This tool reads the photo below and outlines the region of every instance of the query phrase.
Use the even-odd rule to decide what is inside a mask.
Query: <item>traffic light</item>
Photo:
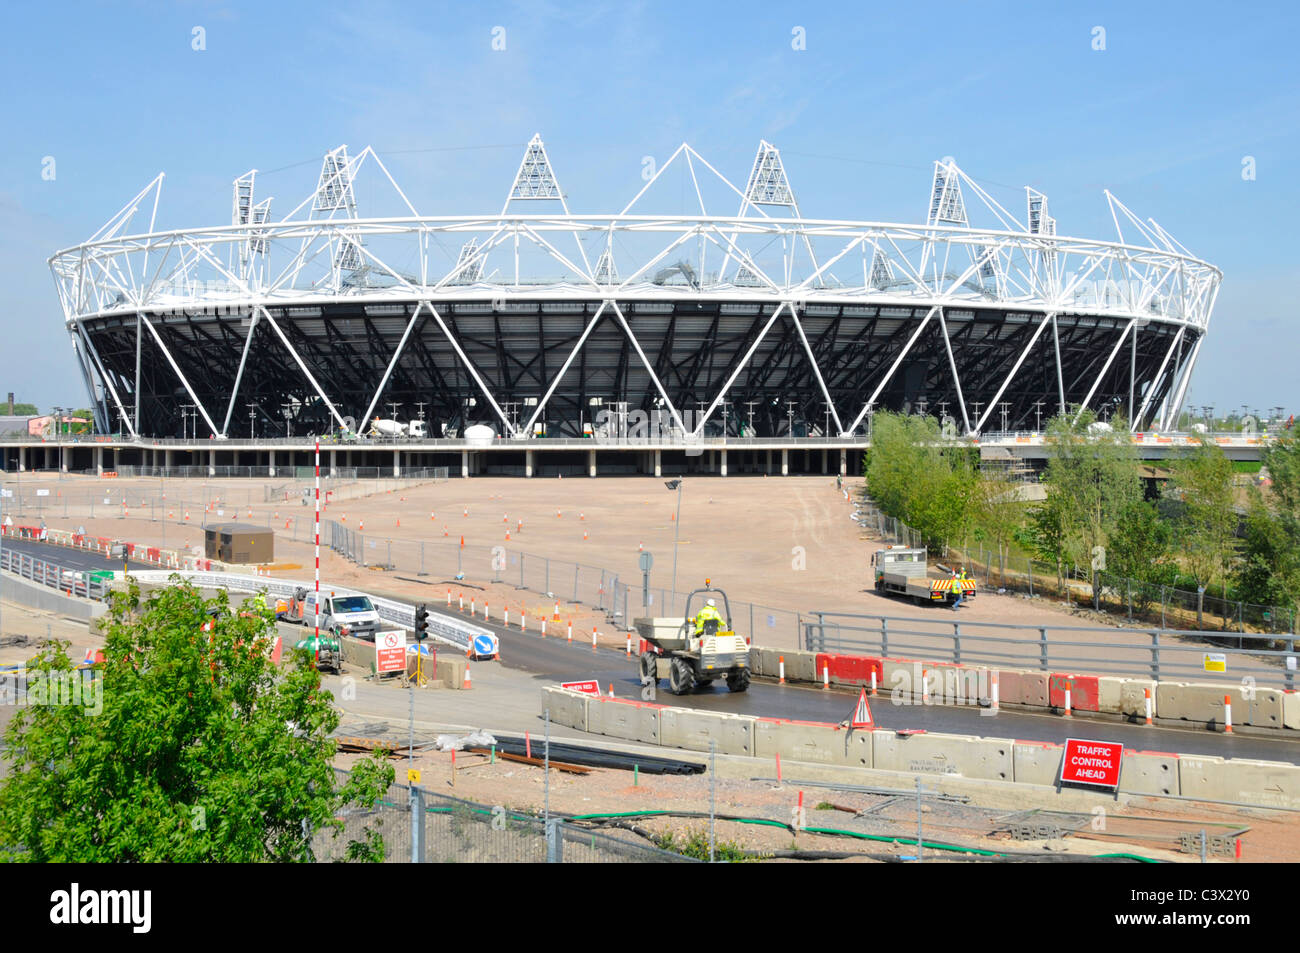
[[[429,623],[429,612],[425,604],[420,604],[416,607],[415,614],[415,638],[417,642],[422,642],[428,637]]]

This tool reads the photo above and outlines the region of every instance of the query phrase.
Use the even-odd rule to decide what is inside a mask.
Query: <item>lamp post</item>
[[[681,490],[684,479],[678,478],[664,482],[669,491],[677,491],[677,506],[675,524],[672,581],[672,601],[669,611],[673,611],[671,606],[675,606],[676,588],[675,590],[678,556],[678,544],[680,532]]]

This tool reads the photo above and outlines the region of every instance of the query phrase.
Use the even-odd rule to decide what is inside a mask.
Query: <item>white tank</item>
[[[472,444],[487,445],[491,444],[495,436],[494,430],[489,426],[482,424],[475,424],[466,428],[464,432],[464,438]]]

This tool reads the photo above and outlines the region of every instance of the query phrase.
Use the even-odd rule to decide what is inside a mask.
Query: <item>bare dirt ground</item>
[[[654,554],[651,587],[671,586],[676,497],[658,478],[571,478],[469,478],[376,493],[327,505],[321,518],[344,522],[378,544],[426,541],[444,554],[463,536],[467,547],[507,546],[510,550],[609,569],[639,592],[639,546]],[[878,595],[871,586],[868,559],[881,542],[864,534],[851,518],[853,508],[829,477],[745,477],[688,479],[682,492],[677,588],[682,592],[711,580],[734,600],[794,612],[826,610],[948,621],[951,611]],[[287,480],[166,481],[167,506],[147,504],[159,498],[161,483],[157,479],[100,480],[90,477],[23,476],[28,493],[35,487],[50,488],[46,524],[63,530],[84,527],[89,533],[172,547],[201,547],[205,499],[213,508],[207,519],[242,519],[277,529],[275,576],[311,578],[312,546],[286,537],[309,538],[312,510],[297,500],[262,502],[264,485],[292,486]],[[361,568],[323,549],[321,578],[333,583],[442,602],[455,570],[446,563],[428,566],[432,585],[396,578],[415,575],[409,570],[383,573]],[[984,592],[959,610],[962,621],[1040,624],[1079,624],[1067,606],[1045,600]],[[502,607],[526,605],[532,617],[553,614],[553,600],[506,585],[484,588],[498,618]],[[103,489],[135,501],[123,519],[119,507],[98,506],[94,518],[80,501]],[[600,615],[563,603],[561,617],[589,636],[591,624],[607,630]],[[793,626],[753,633],[759,643],[795,648]],[[482,585],[490,573],[469,568],[466,582]],[[166,529],[149,517],[172,513]],[[853,493],[862,482],[851,478],[844,485]],[[59,492],[74,502],[61,508]]]

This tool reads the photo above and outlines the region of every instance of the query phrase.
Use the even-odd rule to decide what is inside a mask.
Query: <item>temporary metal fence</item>
[[[364,842],[368,831],[383,837],[385,863],[693,863],[697,860],[647,844],[630,833],[624,836],[582,828],[562,816],[526,813],[500,805],[488,805],[435,793],[420,787],[394,783],[373,810],[343,813],[343,830],[323,829],[313,839],[313,854],[318,861],[326,862],[347,859],[349,842]],[[347,773],[337,769],[340,782]]]
[[[322,524],[322,542],[347,559],[363,567],[379,567],[396,572],[406,572],[441,583],[444,591],[433,592],[428,601],[437,603],[460,582],[505,584],[567,603],[587,605],[604,614],[608,623],[633,632],[635,618],[642,616],[674,617],[685,613],[688,590],[652,587],[644,594],[640,584],[623,583],[619,574],[612,570],[531,553],[509,545],[485,546],[461,545],[458,537],[428,540],[414,540],[368,535],[329,519]],[[756,644],[798,634],[800,612],[741,601],[731,601],[732,622]],[[648,593],[649,603],[641,601]]]
[[[1033,669],[1057,673],[1083,672],[1132,676],[1145,671],[1155,680],[1186,679],[1241,682],[1244,678],[1289,689],[1294,687],[1297,660],[1294,637],[1237,634],[1213,635],[1202,631],[997,623],[918,619],[819,611],[804,614],[800,647],[808,651],[922,659],[926,661]],[[1223,671],[1207,670],[1206,655],[1223,656]]]
[[[1296,608],[1292,606],[1267,606],[1142,581],[1105,572],[1097,572],[1095,592],[1093,571],[1072,564],[1059,568],[1047,562],[995,552],[979,544],[974,548],[948,547],[948,562],[961,565],[988,589],[1055,597],[1123,616],[1129,621],[1157,625],[1162,629],[1192,628],[1244,632],[1248,629],[1271,634],[1295,634]],[[885,515],[868,500],[860,504],[854,514],[859,525],[892,543],[915,547],[926,545],[922,534],[901,521]]]

